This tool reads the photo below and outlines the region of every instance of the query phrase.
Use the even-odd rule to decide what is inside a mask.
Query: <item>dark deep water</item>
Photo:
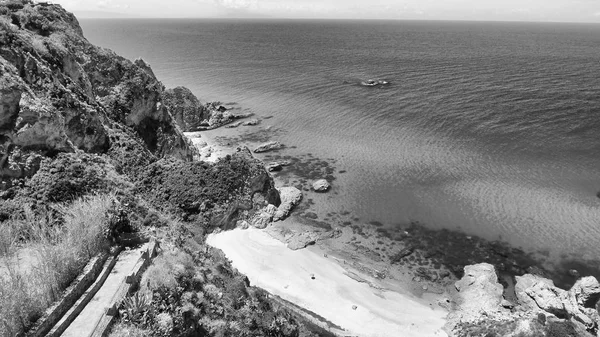
[[[389,225],[417,220],[432,228],[455,228],[490,239],[501,239],[530,250],[547,250],[556,255],[570,255],[579,259],[600,257],[600,200],[595,195],[600,189],[600,25],[511,23],[345,21],[110,20],[85,20],[81,22],[88,40],[130,58],[143,57],[167,87],[186,85],[202,99],[236,103],[262,116],[274,116],[266,122],[276,130],[277,139],[294,148],[285,151],[292,156],[311,152],[315,157],[335,159],[335,167],[348,173],[336,174],[334,193],[316,197],[316,213],[348,211],[363,222],[378,221]],[[367,88],[358,84],[366,79],[384,79],[392,83],[386,87]]]

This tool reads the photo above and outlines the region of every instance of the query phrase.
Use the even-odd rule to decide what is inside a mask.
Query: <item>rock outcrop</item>
[[[134,137],[139,138],[152,153],[158,157],[173,156],[188,160],[192,160],[195,150],[187,141],[162,103],[163,87],[145,62],[139,60],[134,63],[119,56],[111,51],[91,45],[85,38],[76,18],[59,6],[23,0],[0,3],[0,158],[0,177],[4,187],[10,186],[13,180],[33,176],[40,157],[53,156],[58,153],[82,151],[90,153],[106,153],[112,147],[109,135],[111,129],[118,125],[130,128],[134,131]]]
[[[506,313],[501,305],[503,298],[503,289],[502,285],[498,283],[498,278],[494,268],[491,264],[482,263],[464,267],[464,275],[462,279],[456,282],[455,286],[458,293],[455,301],[456,307],[450,315],[450,321],[471,322],[481,319],[482,315],[489,316],[498,316]]]
[[[521,277],[517,277],[517,282],[515,287],[515,291],[518,299],[523,308],[535,312],[544,312],[549,313],[559,318],[569,319],[573,319],[584,325],[588,329],[597,329],[600,318],[596,305],[600,299],[600,284],[595,277],[585,277],[578,280],[572,288],[568,291],[555,287],[552,281],[537,276],[529,275],[525,275]]]
[[[164,102],[168,110],[184,132],[196,131],[204,119],[206,119],[207,112],[203,104],[199,100],[188,88],[182,87],[178,87],[166,90],[163,95]]]
[[[295,187],[283,187],[278,189],[281,201],[281,203],[278,208],[273,217],[273,221],[277,221],[285,219],[296,205],[299,204],[302,199],[302,192]]]
[[[277,211],[277,207],[271,204],[270,204],[262,210],[257,213],[252,220],[252,226],[259,229],[263,229],[267,227],[272,223],[274,215]]]
[[[244,122],[241,121],[233,123],[234,121],[252,116],[252,113],[243,113],[235,114],[218,102],[213,102],[203,103],[187,88],[182,86],[171,89],[167,89],[163,94],[163,102],[169,112],[173,117],[181,129],[185,132],[191,132],[209,130],[217,128],[226,125],[233,128],[243,125],[254,125],[258,124],[258,120],[251,120]]]
[[[562,325],[561,331],[574,331],[572,336],[595,336],[598,332],[598,325],[600,318],[597,307],[600,296],[600,283],[593,277],[580,278],[569,291],[555,287],[551,280],[535,275],[528,274],[516,277],[515,293],[518,303],[514,304],[503,299],[503,287],[499,283],[493,266],[485,263],[465,267],[464,277],[455,284],[457,290],[448,319],[447,330],[454,336],[463,336],[485,334],[486,331],[502,331],[502,336],[518,336],[520,332],[524,336],[550,335],[558,336],[555,331]]]

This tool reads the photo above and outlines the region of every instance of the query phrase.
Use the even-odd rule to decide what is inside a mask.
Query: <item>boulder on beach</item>
[[[325,192],[329,190],[331,186],[328,181],[324,179],[321,179],[316,181],[312,184],[314,191],[319,192]]]
[[[252,220],[252,226],[259,229],[263,229],[267,227],[273,220],[274,215],[277,211],[277,207],[271,204],[270,204],[261,211],[256,214]]]
[[[257,147],[254,151],[256,153],[261,153],[280,149],[284,147],[285,146],[281,143],[277,141],[272,141],[263,144]]]
[[[287,243],[287,247],[292,250],[297,250],[305,248],[310,245],[314,245],[318,239],[318,235],[314,233],[301,233],[290,237]]]

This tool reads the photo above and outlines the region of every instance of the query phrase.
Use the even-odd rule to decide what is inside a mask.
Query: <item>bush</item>
[[[39,203],[58,202],[67,202],[72,201],[86,194],[104,192],[126,188],[130,185],[119,175],[108,161],[102,157],[95,155],[81,153],[77,154],[71,153],[59,154],[54,160],[48,158],[43,161],[39,171],[27,182],[26,188],[19,194],[32,197]]]

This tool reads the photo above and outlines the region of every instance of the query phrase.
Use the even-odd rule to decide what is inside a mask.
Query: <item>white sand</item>
[[[409,337],[448,336],[442,329],[447,313],[443,308],[428,305],[416,298],[394,292],[377,290],[364,283],[360,283],[345,275],[345,270],[333,260],[306,249],[295,251],[290,250],[281,242],[273,238],[266,232],[253,228],[246,230],[239,229],[210,235],[207,239],[207,243],[222,250],[238,270],[249,278],[252,284],[315,313],[346,330],[349,334],[364,337]],[[316,279],[310,278],[313,273]],[[353,310],[355,304],[357,309]]]
[[[214,134],[209,131],[203,131],[201,132],[185,132],[184,135],[189,138],[199,151],[200,153],[200,160],[207,162],[216,162],[220,158],[224,157],[228,154],[234,154],[234,149],[218,145],[217,141],[214,138]]]

